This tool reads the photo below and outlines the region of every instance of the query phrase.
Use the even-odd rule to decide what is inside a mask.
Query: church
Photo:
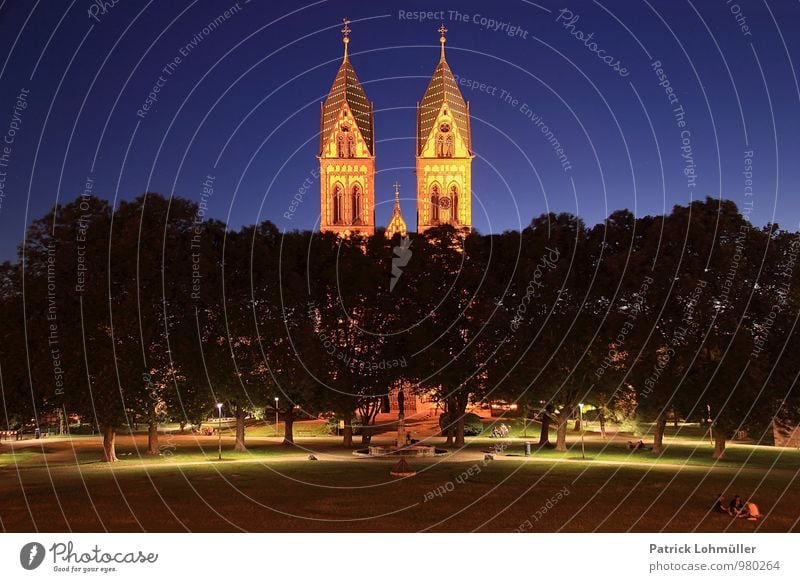
[[[321,107],[319,164],[321,202],[320,231],[346,235],[353,234],[374,235],[375,221],[375,127],[373,105],[367,97],[348,55],[350,36],[349,20],[345,19],[342,31],[344,47],[343,59],[329,92]],[[417,105],[416,142],[416,231],[420,233],[437,226],[448,224],[466,232],[471,231],[471,170],[472,158],[469,104],[465,101],[445,57],[446,27],[439,27],[441,49],[440,58],[421,100]],[[386,236],[391,239],[396,233],[406,237],[407,228],[400,209],[399,186],[395,183],[393,214],[387,227]]]

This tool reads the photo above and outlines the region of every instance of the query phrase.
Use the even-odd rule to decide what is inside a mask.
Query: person
[[[751,521],[755,521],[762,516],[758,507],[755,503],[749,500],[745,503],[745,507],[748,515],[747,519]]]
[[[728,513],[728,506],[725,504],[723,495],[721,492],[717,497],[714,504],[714,511],[724,513]]]
[[[745,517],[744,513],[745,509],[741,498],[739,495],[735,495],[730,505],[728,510],[730,515],[736,517]]]
[[[500,428],[500,436],[504,438],[508,436],[509,432],[509,430],[507,426],[503,423],[501,423]]]

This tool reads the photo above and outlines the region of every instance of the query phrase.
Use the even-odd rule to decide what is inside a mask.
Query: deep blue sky
[[[0,204],[0,259],[11,258],[28,222],[42,215],[54,202],[75,199],[91,176],[96,194],[109,199],[131,198],[147,190],[199,199],[206,175],[216,176],[209,212],[234,227],[269,219],[283,228],[313,229],[320,209],[316,173],[320,106],[342,58],[341,17],[352,18],[351,59],[376,110],[378,223],[385,225],[391,212],[392,182],[400,181],[406,220],[414,226],[413,184],[415,107],[437,62],[439,18],[422,22],[401,18],[400,11],[441,10],[448,30],[448,59],[455,74],[497,88],[496,92],[462,89],[473,113],[473,223],[483,233],[519,228],[544,211],[569,211],[594,224],[616,209],[629,208],[638,215],[655,214],[704,196],[732,198],[741,208],[750,201],[755,225],[773,221],[795,230],[800,219],[797,185],[800,177],[800,94],[791,65],[800,63],[800,2],[642,0],[531,2],[513,0],[454,2],[239,2],[239,10],[208,35],[201,30],[232,5],[226,1],[146,2],[123,0],[93,20],[88,14],[93,1],[5,1],[0,6],[0,132],[6,137],[20,90],[30,91],[10,152]],[[164,81],[155,107],[142,119],[136,115],[162,71],[196,35],[203,37]],[[686,128],[680,128],[651,63],[659,59],[685,113]],[[523,114],[523,104],[541,118],[562,145],[571,167],[566,172],[540,128]],[[570,32],[594,33],[595,48],[619,60],[630,74],[623,78]],[[681,133],[687,130],[698,180],[690,189],[684,170]],[[306,179],[314,182],[290,221],[283,216]],[[746,197],[743,172],[746,150],[752,150],[753,194]],[[482,17],[520,29],[517,37],[485,28]],[[569,30],[556,20],[564,7],[580,18]],[[503,90],[519,101],[516,105],[500,99]],[[750,27],[743,32],[734,12]]]

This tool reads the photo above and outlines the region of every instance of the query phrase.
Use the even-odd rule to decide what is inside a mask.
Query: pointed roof
[[[342,30],[344,37],[344,57],[327,97],[322,105],[321,142],[321,151],[324,147],[324,142],[332,131],[343,103],[347,103],[352,113],[355,122],[365,141],[370,154],[374,156],[373,143],[373,109],[350,61],[348,55],[349,33],[349,20],[345,19],[345,26]]]
[[[429,84],[418,107],[418,136],[417,140],[418,154],[420,153],[432,129],[443,103],[447,103],[451,111],[451,114],[460,133],[463,137],[467,148],[471,149],[471,143],[468,106],[459,90],[457,82],[446,60],[444,47],[446,39],[444,34],[448,30],[442,26],[439,30],[440,34],[441,54],[440,59]]]
[[[385,234],[386,238],[391,238],[398,233],[404,238],[407,234],[407,226],[402,216],[400,207],[399,194],[399,184],[395,181],[395,200],[393,213],[386,230]]]

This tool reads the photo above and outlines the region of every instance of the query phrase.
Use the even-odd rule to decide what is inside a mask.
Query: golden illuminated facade
[[[472,159],[469,105],[465,101],[445,57],[446,27],[440,27],[441,57],[422,100],[418,105],[416,174],[417,178],[417,233],[447,223],[459,229],[471,230],[471,165]]]
[[[407,226],[402,216],[400,205],[399,192],[399,184],[395,181],[395,198],[393,212],[392,216],[385,232],[385,237],[389,239],[393,238],[397,233],[402,237],[407,237]]]
[[[348,58],[349,22],[345,18],[343,30],[344,57],[329,93],[322,105],[319,154],[320,168],[321,207],[320,228],[322,232],[334,232],[346,235],[352,233],[372,235],[375,227],[374,192],[375,156],[373,105],[369,101]]]
[[[349,22],[346,18],[343,30],[344,57],[328,95],[322,104],[320,134],[320,181],[321,207],[320,228],[322,232],[334,232],[345,236],[354,233],[373,235],[375,228],[375,150],[373,105],[368,99],[348,58]],[[445,57],[446,28],[442,25],[440,29],[441,57],[422,99],[418,104],[416,141],[417,211],[417,232],[421,233],[432,227],[448,224],[465,231],[471,230],[471,164],[474,156],[471,147],[470,112]],[[406,224],[400,212],[399,194],[396,188],[394,212],[386,232],[387,238],[399,233],[406,237]]]

